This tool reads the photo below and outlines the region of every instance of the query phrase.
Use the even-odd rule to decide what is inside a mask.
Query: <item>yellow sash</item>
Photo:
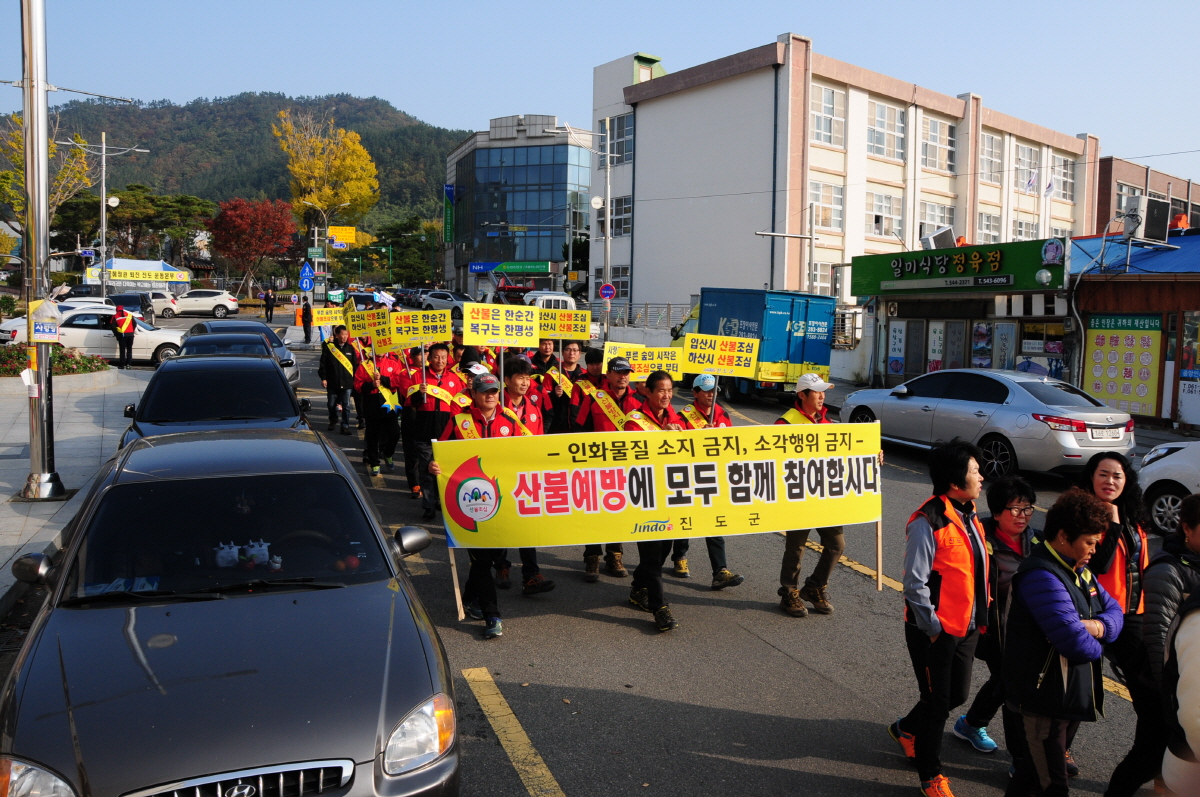
[[[335,358],[351,375],[353,378],[354,369],[352,364],[342,351],[337,348],[332,341],[328,341],[326,345]]]
[[[660,431],[661,429],[650,421],[640,411],[631,411],[626,417],[626,421],[631,421],[635,423],[645,431]]]
[[[687,420],[691,423],[694,428],[698,429],[707,428],[710,422],[692,405],[688,405],[683,408],[682,413]]]
[[[564,392],[569,398],[572,396],[574,384],[564,373],[560,372],[557,368],[552,367],[547,371],[547,375],[551,376],[562,388]]]
[[[502,410],[506,417],[513,421],[518,427],[522,436],[533,436],[533,434],[522,422],[520,418],[515,411],[507,407],[503,407]]]
[[[585,377],[581,377],[575,384],[577,386],[583,391],[586,396],[593,396],[597,393],[598,389],[592,382]]]
[[[463,413],[456,418],[455,422],[463,439],[476,440],[483,438],[477,426],[473,417],[470,413]]]
[[[449,404],[456,404],[461,407],[465,408],[471,404],[471,400],[463,394],[456,395],[450,394],[446,389],[438,385],[425,382],[426,392],[436,398]],[[406,396],[411,396],[420,390],[421,384],[419,383],[409,387]]]
[[[120,318],[117,322],[117,332],[121,334],[127,334],[132,331],[134,319],[130,313],[126,312]]]
[[[626,416],[609,394],[602,390],[597,390],[593,398],[597,404],[608,418],[618,430],[622,430],[626,420]]]
[[[802,413],[794,408],[791,408],[784,413],[782,417],[787,423],[794,424],[811,424],[815,423]]]

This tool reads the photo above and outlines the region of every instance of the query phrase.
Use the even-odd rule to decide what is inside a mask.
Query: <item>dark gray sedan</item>
[[[452,678],[440,641],[400,562],[430,544],[429,532],[411,526],[389,536],[344,455],[311,432],[246,431],[175,434],[136,442],[108,462],[65,534],[64,549],[52,563],[38,553],[19,558],[12,569],[20,580],[48,584],[50,596],[36,617],[0,703],[0,753],[28,794],[110,797],[282,797],[286,795],[456,795],[459,763]]]

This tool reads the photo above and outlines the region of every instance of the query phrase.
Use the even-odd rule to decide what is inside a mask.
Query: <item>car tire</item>
[[[228,311],[226,307],[219,305],[214,307],[213,311],[213,316],[218,319],[226,318]]]
[[[424,308],[425,311],[434,311],[436,308],[431,304],[427,304]]]
[[[161,344],[155,351],[153,357],[153,362],[156,367],[162,364],[166,361],[178,355],[180,349],[175,344]]]
[[[1151,529],[1158,534],[1164,536],[1174,532],[1178,527],[1179,509],[1183,499],[1190,495],[1189,491],[1180,484],[1170,481],[1162,481],[1154,484],[1147,492],[1144,500]]]
[[[451,319],[462,319],[463,315],[463,312],[461,308],[456,306],[451,309]]]
[[[872,411],[866,407],[857,407],[850,413],[849,423],[874,423],[876,419]]]
[[[994,435],[983,439],[979,444],[984,456],[984,461],[979,464],[981,473],[986,480],[994,480],[1016,474],[1018,469],[1016,453],[1009,441],[1002,436]]]
[[[171,309],[165,309],[162,313],[162,317],[165,319],[171,319],[175,317],[175,311]]]

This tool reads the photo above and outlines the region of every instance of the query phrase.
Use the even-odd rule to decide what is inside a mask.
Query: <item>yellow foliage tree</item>
[[[333,119],[319,120],[309,113],[297,113],[294,118],[290,110],[279,111],[279,124],[271,127],[282,149],[288,156],[293,213],[303,224],[309,208],[306,202],[328,212],[338,207],[338,219],[353,222],[360,221],[378,201],[379,185],[376,166],[361,142],[359,134],[335,127]]]
[[[61,205],[81,191],[94,185],[94,167],[90,166],[86,151],[73,146],[60,153],[56,139],[58,135],[57,121],[49,139],[49,154],[51,169],[49,200],[49,213],[51,220]],[[6,127],[0,134],[0,158],[7,162],[8,169],[0,171],[0,203],[10,205],[17,216],[22,217],[25,211],[24,161],[24,134],[21,113],[12,113],[6,117]],[[78,144],[88,143],[76,133],[71,139]]]

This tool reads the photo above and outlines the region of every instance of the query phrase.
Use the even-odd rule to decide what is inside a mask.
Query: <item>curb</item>
[[[56,393],[87,391],[110,387],[118,384],[118,370],[110,367],[103,371],[83,374],[72,374],[53,377],[53,385]],[[0,396],[27,396],[27,388],[18,377],[2,377],[0,381]]]

